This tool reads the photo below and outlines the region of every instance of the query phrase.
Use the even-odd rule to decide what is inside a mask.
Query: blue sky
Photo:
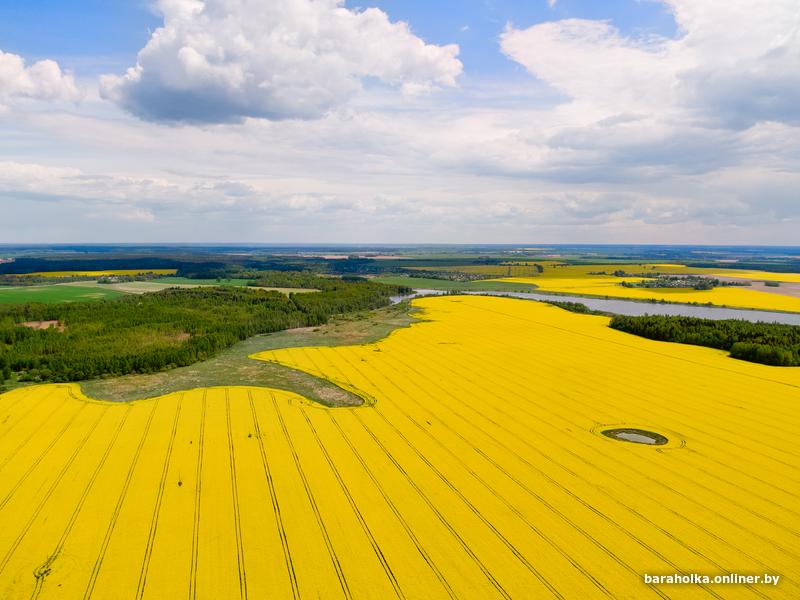
[[[0,239],[7,241],[538,242],[797,243],[800,220],[800,69],[800,19],[795,0],[603,0],[447,0],[443,1],[229,0],[33,0],[0,3],[0,210]]]
[[[149,39],[149,31],[161,25],[161,19],[143,2],[136,0],[27,0],[23,2],[0,2],[0,46],[7,52],[13,52],[34,59],[53,58],[65,65],[93,65],[95,61],[125,64],[135,61],[136,53]]]
[[[625,33],[648,32],[671,35],[675,32],[675,22],[668,10],[659,2],[623,0],[590,1],[562,0],[551,8],[545,0],[443,0],[435,2],[415,0],[380,0],[370,3],[348,0],[345,5],[351,8],[380,7],[393,19],[408,22],[416,33],[428,42],[440,44],[457,43],[461,46],[460,56],[470,74],[477,76],[492,76],[511,73],[516,67],[501,54],[496,41],[508,22],[521,27],[555,19],[576,18],[610,20]],[[85,70],[103,69],[113,64],[127,65],[135,61],[136,54],[147,41],[151,31],[161,25],[162,20],[149,2],[140,0],[27,0],[0,4],[0,48],[34,59],[54,58],[64,65]]]
[[[497,40],[509,22],[520,28],[551,20],[575,18],[610,20],[624,32],[647,31],[671,36],[675,29],[674,19],[661,3],[645,1],[615,0],[594,1],[590,0],[561,0],[551,8],[545,0],[520,1],[508,0],[447,0],[435,2],[396,0],[382,0],[372,4],[383,9],[394,18],[410,23],[415,32],[428,41],[442,44],[457,42],[461,47],[461,57],[467,72],[477,76],[492,76],[509,73],[516,67],[499,52]],[[351,7],[365,6],[363,2],[346,2]]]

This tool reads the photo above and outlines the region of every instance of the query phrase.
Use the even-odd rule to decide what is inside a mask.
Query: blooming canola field
[[[538,291],[650,301],[658,301],[707,304],[730,307],[789,312],[800,312],[800,298],[778,293],[768,293],[737,286],[725,287],[717,287],[711,290],[696,290],[689,288],[639,288],[622,286],[621,281],[636,282],[643,280],[639,278],[597,276],[584,278],[545,278],[525,277],[505,278],[497,281],[534,284],[540,287]]]
[[[175,598],[399,598],[422,599],[453,598],[800,598],[800,456],[800,370],[738,362],[712,349],[650,341],[609,329],[605,317],[578,315],[536,302],[500,298],[450,296],[415,300],[423,319],[375,343],[357,346],[282,349],[256,355],[330,380],[366,399],[363,407],[326,409],[289,392],[251,387],[197,389],[125,404],[87,400],[73,384],[22,388],[0,396],[0,598]],[[779,585],[659,585],[643,583],[643,574],[780,574]],[[607,427],[647,429],[667,437],[668,443],[656,447],[615,440],[601,434]]]
[[[545,262],[541,273],[537,273],[533,264],[517,264],[474,267],[462,267],[463,271],[491,274],[503,274],[503,278],[495,280],[511,283],[534,284],[543,292],[609,297],[645,301],[658,301],[707,304],[732,307],[791,312],[800,312],[800,297],[781,293],[780,288],[773,288],[770,293],[744,286],[722,286],[709,290],[696,290],[689,288],[647,288],[623,287],[622,282],[633,283],[643,281],[643,277],[616,277],[611,274],[616,270],[623,270],[632,274],[647,273],[660,273],[672,275],[685,275],[694,274],[712,278],[719,277],[759,281],[781,281],[787,283],[797,283],[800,279],[800,273],[773,273],[730,269],[726,270],[689,267],[671,264],[611,265],[570,265]]]
[[[132,276],[148,274],[159,275],[172,275],[176,273],[178,269],[118,269],[116,270],[73,271],[59,271],[37,272],[21,274],[24,276],[59,277],[67,278],[72,277],[91,277],[112,276],[116,275],[123,276]]]

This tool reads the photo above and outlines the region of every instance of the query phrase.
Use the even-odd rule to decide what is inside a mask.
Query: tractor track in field
[[[106,554],[107,549],[114,531],[128,492],[133,475],[138,464],[142,449],[149,434],[151,426],[160,402],[156,400],[153,405],[147,419],[144,430],[132,457],[130,466],[127,472],[126,477],[107,528],[100,546],[99,551],[83,596],[84,600],[89,600],[93,591]]]
[[[178,423],[181,412],[181,406],[183,395],[179,395],[173,419],[172,428],[165,456],[154,508],[150,524],[147,542],[141,566],[136,595],[137,600],[143,599],[146,584],[147,574],[149,567],[159,520],[161,505],[163,498],[169,466],[174,444],[174,440],[177,430]]]

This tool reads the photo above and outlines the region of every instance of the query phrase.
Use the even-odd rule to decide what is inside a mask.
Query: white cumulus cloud
[[[58,63],[52,60],[41,60],[30,65],[26,65],[25,61],[21,56],[0,50],[0,102],[15,98],[23,98],[45,100],[63,100],[72,101],[80,99],[80,93],[71,74],[63,72]]]
[[[649,114],[678,114],[707,119],[725,127],[746,128],[760,121],[800,122],[800,15],[796,0],[726,0],[661,0],[673,14],[680,33],[674,39],[657,36],[627,37],[607,21],[573,19],[539,24],[525,29],[508,28],[501,38],[501,46],[505,54],[522,65],[532,74],[568,96],[580,114],[593,118],[626,112]]]
[[[230,122],[249,117],[272,119],[317,118],[358,91],[367,77],[414,95],[440,86],[453,86],[462,70],[456,45],[438,46],[424,43],[404,22],[392,22],[380,9],[349,10],[341,0],[160,0],[156,3],[164,18],[164,25],[156,30],[138,56],[137,64],[121,76],[110,75],[102,78],[101,93],[135,115],[153,121]]]

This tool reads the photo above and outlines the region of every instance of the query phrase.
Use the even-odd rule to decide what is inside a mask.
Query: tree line
[[[655,340],[675,342],[709,347],[728,351],[732,357],[747,361],[776,366],[800,366],[800,327],[791,325],[735,320],[714,320],[691,317],[650,315],[640,316],[625,316],[617,315],[612,318],[610,326],[615,329]]]
[[[231,287],[172,288],[158,292],[90,303],[0,305],[0,379],[7,380],[13,376],[20,381],[53,382],[77,381],[99,377],[152,372],[184,366],[207,359],[219,351],[251,336],[297,327],[323,325],[331,315],[381,307],[389,304],[391,295],[401,293],[403,288],[367,282],[335,280],[322,292],[285,295],[276,291]],[[35,329],[20,324],[56,320],[63,328]]]
[[[58,277],[34,275],[6,275],[0,274],[0,287],[12,287],[35,286],[60,283],[65,283],[81,281],[91,281],[98,278],[95,276],[80,276]]]
[[[552,305],[574,313],[596,315],[604,315],[608,313],[591,309],[586,305],[578,302],[566,301],[547,300],[543,302]]]

